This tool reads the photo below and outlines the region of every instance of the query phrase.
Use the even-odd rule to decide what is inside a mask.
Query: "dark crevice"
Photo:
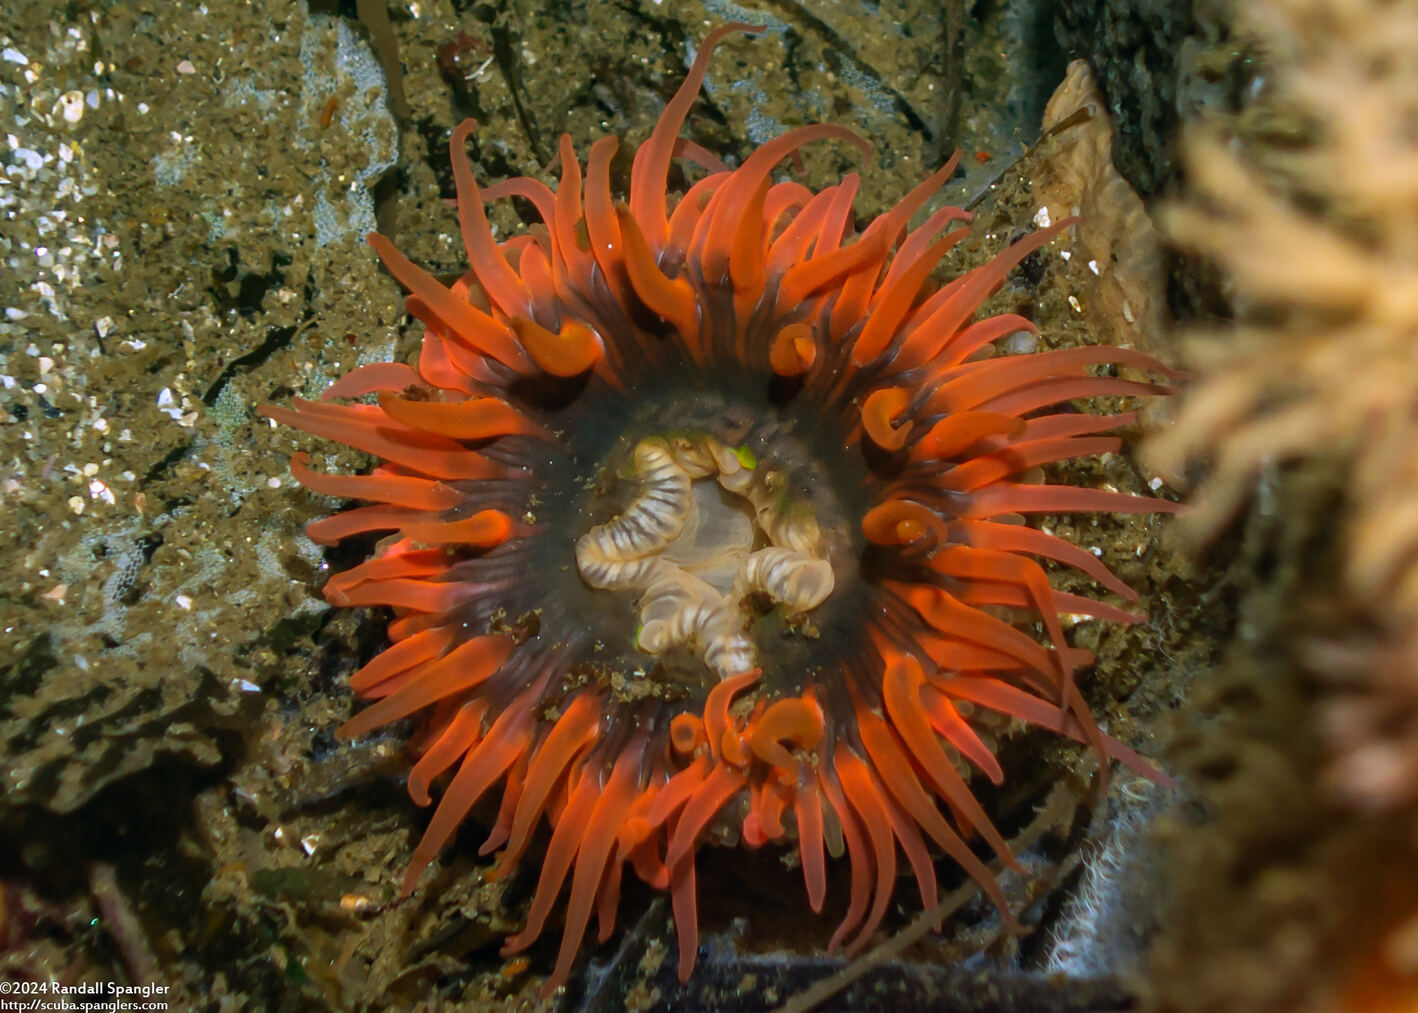
[[[504,26],[494,26],[491,32],[494,60],[506,83],[518,122],[539,164],[546,165],[550,160],[550,155],[543,142],[541,133],[528,106],[523,100],[524,88],[521,71],[512,33]]]
[[[264,273],[241,270],[237,248],[233,246],[227,249],[227,266],[211,268],[211,285],[209,289],[218,313],[224,315],[234,312],[250,319],[263,309],[264,296],[284,283],[285,274],[283,269],[291,264],[290,255],[277,253],[273,255],[270,270]]]
[[[191,443],[187,442],[176,447],[171,450],[145,472],[142,479],[142,484],[146,486],[151,484],[164,472],[183,458],[191,447]]]
[[[227,383],[237,374],[264,364],[274,353],[288,347],[291,341],[301,328],[294,326],[269,329],[265,339],[257,348],[230,361],[203,395],[201,400],[209,407],[215,403]]]

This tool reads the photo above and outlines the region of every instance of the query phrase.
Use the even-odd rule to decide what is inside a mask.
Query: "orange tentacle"
[[[770,352],[770,366],[775,374],[782,377],[797,377],[808,371],[816,361],[817,349],[810,325],[803,323],[793,323],[785,326],[775,335]]]
[[[495,673],[511,652],[513,640],[504,635],[484,635],[465,642],[420,673],[419,678],[361,711],[338,729],[336,734],[342,738],[352,738],[408,715],[439,700],[451,697],[474,687]]]
[[[411,893],[423,871],[456,831],[470,809],[494,782],[500,778],[530,744],[530,732],[526,709],[530,702],[527,695],[503,712],[478,746],[467,754],[444,794],[412,857],[400,891],[406,896]]]
[[[1010,910],[1002,888],[987,866],[975,855],[936,808],[902,752],[879,719],[868,719],[869,730],[862,738],[873,761],[883,773],[885,786],[892,796],[934,840],[938,846],[969,874],[998,907],[1011,930],[1018,930],[1019,926]],[[1006,847],[1001,856],[1017,869],[1017,864]],[[957,812],[956,817],[963,827],[972,827],[971,823]],[[947,805],[954,811],[954,803],[947,798]]]
[[[952,335],[962,327],[988,296],[1027,255],[1044,246],[1063,230],[1073,224],[1077,219],[1067,219],[1047,228],[1041,229],[1021,239],[983,265],[961,278],[949,294],[920,325],[924,329],[943,335]]]
[[[476,128],[476,121],[467,118],[452,130],[449,145],[451,162],[458,202],[458,214],[465,251],[469,262],[492,301],[508,316],[531,316],[532,309],[529,296],[519,277],[503,256],[487,222],[481,195],[466,152],[466,140]]]
[[[512,325],[520,341],[537,368],[550,375],[563,378],[579,376],[600,361],[604,354],[604,348],[600,337],[582,322],[568,319],[564,321],[559,332],[553,332],[528,318],[518,317],[512,319]]]
[[[874,870],[873,854],[862,835],[853,809],[848,805],[838,781],[838,775],[831,771],[824,771],[820,781],[823,794],[835,812],[848,852],[851,879],[848,911],[829,941],[828,952],[836,951],[847,934],[860,923],[866,912],[872,896],[871,881]]]
[[[1066,736],[1085,744],[1088,738],[1080,719],[1057,705],[997,680],[963,676],[951,676],[928,688],[927,692],[934,690],[983,706]],[[1169,786],[1175,783],[1173,779],[1157,770],[1151,763],[1129,748],[1109,736],[1104,736],[1104,748],[1107,756],[1160,784]]]
[[[629,204],[631,212],[640,224],[652,249],[658,254],[664,246],[668,232],[666,216],[666,197],[669,167],[678,134],[706,76],[709,60],[715,48],[726,36],[738,32],[754,34],[763,31],[762,27],[743,23],[729,23],[714,29],[702,41],[690,70],[658,119],[649,139],[638,148],[632,163]]]
[[[369,581],[349,590],[333,590],[327,587],[326,596],[330,603],[344,607],[387,605],[419,612],[443,614],[463,602],[482,594],[485,590],[482,586],[468,582],[404,579]]]
[[[679,953],[677,971],[680,982],[688,981],[697,960],[698,939],[697,892],[694,861],[689,859],[671,868],[671,885],[672,907],[678,941]]]
[[[521,856],[555,785],[584,749],[597,738],[602,715],[599,702],[594,693],[584,692],[573,697],[537,751],[529,767],[520,798],[512,820],[509,842],[499,862],[499,871],[506,874]]]
[[[545,986],[544,993],[565,982],[582,939],[616,839],[617,826],[633,800],[640,761],[641,742],[632,742],[620,755],[600,796],[587,819],[575,863],[562,940],[554,969]]]
[[[889,499],[871,508],[864,516],[861,525],[863,533],[870,542],[880,545],[909,545],[929,536],[939,545],[948,539],[948,525],[936,512],[923,504],[903,499]]]
[[[621,230],[613,205],[609,179],[610,163],[619,142],[613,137],[602,137],[593,144],[588,157],[585,184],[585,219],[591,252],[619,305],[624,306],[631,305],[625,272]]]
[[[362,476],[321,474],[308,468],[309,455],[301,451],[291,456],[290,465],[292,475],[306,488],[327,495],[380,501],[391,505],[420,510],[448,510],[460,504],[465,498],[463,494],[444,484],[426,479],[383,474]]]
[[[873,300],[871,314],[853,346],[852,362],[860,367],[878,358],[885,350],[912,308],[912,300],[943,255],[968,233],[969,229],[957,229],[935,241],[920,257],[900,271],[896,278],[888,277]]]
[[[528,763],[528,754],[525,750],[517,758],[507,774],[497,817],[493,827],[478,851],[479,856],[489,855],[507,841],[514,812],[523,790]]]
[[[1047,513],[1102,512],[1135,514],[1142,513],[1177,513],[1185,508],[1181,503],[1124,493],[1057,485],[1033,485],[999,482],[978,491],[971,496],[962,515],[968,519],[988,518],[1010,513]]]
[[[689,283],[683,277],[671,278],[662,273],[638,225],[628,213],[621,212],[619,218],[625,249],[625,264],[630,281],[639,296],[651,310],[674,325],[684,339],[696,361],[700,361],[700,312],[698,299]]]
[[[722,755],[724,736],[732,727],[729,712],[729,706],[734,696],[759,678],[760,670],[755,669],[720,681],[709,693],[704,706],[704,726],[710,748],[716,759]]]
[[[570,136],[563,133],[559,143],[559,153],[562,166],[562,178],[556,193],[555,223],[554,227],[558,250],[565,264],[568,273],[583,290],[589,286],[591,267],[594,262],[584,230],[581,201],[581,173]]]
[[[327,400],[338,398],[353,398],[380,391],[401,392],[409,388],[427,390],[428,386],[414,368],[404,363],[382,362],[357,367],[334,382],[322,393],[321,398]]]
[[[466,450],[461,444],[443,437],[394,428],[393,424],[380,425],[379,420],[353,409],[370,406],[334,406],[294,399],[295,410],[272,406],[260,406],[258,413],[289,426],[366,451],[394,464],[436,479],[474,479],[496,477],[503,469],[478,453]],[[388,419],[380,412],[380,419]]]
[[[1037,555],[1073,566],[1110,591],[1132,601],[1138,598],[1137,592],[1115,576],[1097,557],[1068,541],[1040,530],[1017,524],[1007,524],[978,520],[961,520],[959,529],[966,543],[980,548]]]
[[[903,418],[911,402],[911,392],[901,387],[885,387],[872,392],[862,404],[861,413],[862,427],[877,446],[885,450],[894,451],[902,447],[913,428],[913,423]]]
[[[354,692],[364,694],[382,682],[401,672],[441,656],[453,641],[458,633],[452,626],[439,626],[415,634],[383,651],[368,662],[351,677],[349,683]]]
[[[977,830],[1005,862],[1016,866],[1010,850],[944,752],[923,717],[919,700],[920,687],[925,684],[925,677],[918,660],[908,656],[900,656],[890,662],[883,683],[884,698],[893,726],[909,748],[911,754],[941,796],[949,800],[970,826]],[[859,723],[874,724],[879,720],[869,713],[861,714],[859,710]],[[883,749],[877,760],[890,759],[891,750]],[[891,782],[897,780],[893,772]]]
[[[698,835],[731,797],[745,785],[745,775],[740,771],[723,763],[715,767],[687,800],[682,813],[670,837],[665,863],[671,870],[690,857],[696,845]]]
[[[471,700],[461,706],[443,733],[426,751],[412,769],[407,780],[407,789],[415,804],[425,807],[431,803],[429,787],[434,780],[478,743],[481,737],[481,725],[487,709],[486,700]]]
[[[995,786],[1003,784],[1004,774],[995,756],[945,696],[937,693],[926,693],[922,687],[917,689],[917,699],[924,715],[935,732],[957,749],[965,757],[983,771]]]
[[[692,764],[672,776],[651,805],[646,818],[651,827],[658,827],[679,810],[698,790],[710,774],[713,762],[708,752],[698,756]]]
[[[885,240],[880,235],[872,237],[862,237],[852,244],[819,254],[794,266],[783,276],[776,305],[780,312],[785,312],[803,302],[815,292],[880,262],[885,253]],[[834,331],[834,338],[841,337]]]
[[[1154,370],[1161,368],[1153,358],[1135,350],[1106,346],[1086,346],[1040,352],[1025,356],[1011,356],[987,361],[943,384],[931,396],[929,403],[931,411],[954,412],[976,408],[1004,395],[1032,386],[1045,379],[1063,376],[1076,376],[1083,380],[1083,370],[1090,365],[1104,363],[1131,365]]]
[[[467,344],[515,369],[526,369],[527,361],[510,333],[492,317],[457,296],[420,267],[412,263],[384,236],[371,232],[366,239],[392,275],[410,292],[424,302],[437,318],[438,322],[450,329]],[[498,253],[496,258],[506,266]]]
[[[405,522],[399,526],[405,536],[417,542],[432,545],[466,545],[485,548],[501,544],[513,536],[517,528],[511,518],[501,511],[489,509],[480,511],[468,517],[447,521]]]
[[[775,767],[791,772],[796,770],[797,762],[789,751],[780,744],[784,741],[791,742],[795,748],[810,751],[818,746],[824,733],[825,721],[822,710],[810,693],[801,698],[784,698],[773,703],[749,728],[747,742],[752,751],[762,760]]]
[[[567,803],[557,822],[543,862],[524,930],[507,938],[501,952],[506,955],[525,949],[539,936],[560,894],[562,886],[580,845],[582,831],[601,793],[599,778],[595,772],[583,768]]]
[[[996,436],[1018,437],[1023,432],[1025,424],[1013,416],[992,412],[973,411],[950,414],[939,422],[912,448],[912,460],[957,458],[985,438]]]
[[[816,775],[805,772],[799,779],[794,805],[798,828],[799,853],[810,907],[816,913],[820,913],[826,892],[826,871],[824,854],[823,819],[821,808],[821,794]]]
[[[545,430],[503,400],[491,397],[477,398],[459,402],[445,401],[410,401],[387,394],[380,395],[379,404],[388,416],[409,427],[463,440],[484,440],[506,435],[547,436]]]

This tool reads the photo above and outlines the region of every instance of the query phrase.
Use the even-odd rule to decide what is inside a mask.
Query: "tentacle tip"
[[[1175,778],[1158,769],[1153,768],[1149,777],[1155,783],[1160,787],[1171,789],[1177,788],[1180,782]]]
[[[513,327],[524,349],[537,367],[550,375],[562,378],[572,378],[585,373],[603,357],[603,348],[600,337],[587,326],[577,321],[567,321],[559,332],[553,333],[525,317],[513,318]]]
[[[755,814],[751,813],[743,819],[742,828],[742,839],[747,846],[754,849],[758,848],[767,843],[768,838],[760,826]]]
[[[1143,761],[1139,763],[1123,763],[1132,771],[1144,777],[1161,788],[1170,789],[1178,787],[1179,781],[1152,764]]]

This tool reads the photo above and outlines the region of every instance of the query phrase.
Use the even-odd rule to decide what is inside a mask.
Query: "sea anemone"
[[[593,914],[603,940],[612,932],[625,867],[671,896],[683,979],[697,956],[696,851],[708,837],[795,843],[812,910],[823,907],[829,854],[850,856],[849,908],[830,945],[862,946],[884,918],[903,852],[928,907],[938,900],[931,842],[966,871],[1015,926],[999,882],[968,842],[978,837],[1006,864],[1011,851],[967,785],[970,766],[1000,784],[1004,772],[972,717],[978,708],[1049,728],[1145,771],[1147,763],[1098,729],[1073,679],[1089,652],[1064,645],[1061,613],[1129,621],[1129,612],[1053,589],[1036,556],[1074,567],[1119,596],[1136,597],[1089,552],[1021,522],[1028,513],[1170,510],[1172,503],[1041,482],[1040,465],[1117,450],[1131,414],[1099,416],[1066,409],[1072,398],[1155,393],[1162,385],[1091,372],[1102,363],[1168,372],[1146,354],[1118,347],[1083,347],[991,358],[995,342],[1036,327],[1018,314],[972,319],[1013,268],[1069,224],[1040,229],[944,286],[929,279],[969,215],[948,206],[908,232],[909,219],[954,172],[954,159],[857,235],[852,221],[855,175],[819,192],[772,176],[779,163],[813,140],[861,141],[836,125],[802,126],[760,146],[735,170],[679,136],[717,42],[744,24],[713,30],[632,164],[627,202],[611,196],[612,137],[594,142],[584,169],[563,136],[559,187],[522,177],[480,190],[464,151],[473,122],[451,132],[458,215],[471,270],[449,288],[375,234],[369,239],[426,328],[417,366],[389,362],[355,368],[315,401],[262,409],[271,418],[372,454],[384,462],[365,477],[315,473],[298,453],[291,469],[308,489],[370,503],[311,524],[310,536],[326,545],[363,532],[392,532],[370,560],[330,579],[324,594],[337,606],[392,606],[391,645],[352,676],[353,690],[375,701],[340,729],[347,738],[422,713],[408,792],[422,806],[451,773],[402,883],[406,895],[480,799],[501,784],[501,802],[483,854],[502,849],[493,874],[507,873],[523,856],[543,819],[552,828],[524,929],[506,942],[510,953],[534,942],[567,887],[562,943],[548,987],[565,982]],[[499,243],[485,218],[485,203],[512,195],[531,202],[543,225]],[[705,171],[674,203],[666,195],[676,157]],[[1042,623],[1043,643],[1001,615]]]

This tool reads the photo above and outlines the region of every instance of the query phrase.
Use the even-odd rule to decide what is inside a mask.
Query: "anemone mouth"
[[[708,669],[721,681],[756,667],[758,649],[748,633],[751,612],[778,607],[794,620],[819,606],[831,595],[836,580],[816,518],[808,507],[789,498],[783,473],[760,467],[747,447],[731,448],[711,436],[678,435],[641,439],[630,452],[638,489],[628,508],[608,522],[596,525],[577,540],[575,556],[581,578],[595,589],[636,593],[639,618],[634,645],[650,656],[660,656],[681,645],[696,645]]]
[[[817,193],[770,175],[802,143],[852,136],[836,127],[802,127],[764,145],[734,171],[677,138],[714,48],[735,24],[709,34],[683,84],[633,161],[627,204],[616,205],[610,187],[611,138],[594,143],[584,169],[563,137],[559,188],[520,178],[480,191],[463,150],[471,124],[452,132],[460,224],[472,271],[447,288],[374,234],[370,243],[410,293],[408,308],[426,327],[417,367],[386,362],[354,370],[316,401],[262,410],[271,418],[375,454],[382,462],[370,476],[320,475],[298,454],[291,469],[308,488],[369,503],[310,525],[311,537],[330,543],[363,531],[395,531],[370,560],[331,579],[324,592],[334,604],[392,606],[391,646],[352,677],[352,688],[372,702],[340,730],[347,737],[422,714],[408,790],[421,806],[441,798],[403,881],[407,893],[481,798],[500,785],[500,808],[482,853],[498,852],[498,874],[520,862],[541,823],[552,829],[524,929],[507,941],[513,952],[537,939],[565,891],[565,932],[548,987],[565,982],[593,915],[604,941],[613,928],[625,870],[671,894],[685,978],[697,950],[695,851],[722,830],[750,847],[779,841],[797,848],[810,907],[823,908],[828,853],[850,860],[851,900],[830,945],[863,946],[885,916],[903,853],[928,907],[937,895],[933,848],[971,875],[1015,928],[1002,888],[966,839],[976,836],[1006,863],[1014,861],[958,766],[1000,782],[1004,771],[968,715],[973,707],[1043,726],[1160,778],[1144,760],[1099,730],[1072,679],[1091,656],[1066,644],[1060,613],[1136,621],[1119,608],[1053,590],[1039,558],[1072,566],[1115,594],[1136,596],[1088,552],[1022,522],[1030,512],[1166,512],[1174,504],[1035,481],[1040,465],[1118,449],[1112,430],[1133,416],[1097,416],[1057,407],[1078,398],[1163,392],[1165,385],[1091,372],[1106,363],[1169,374],[1159,363],[1131,349],[1087,347],[992,359],[993,344],[1034,325],[1012,314],[974,320],[980,304],[1024,257],[1069,224],[1037,231],[961,277],[936,287],[928,278],[963,230],[944,231],[965,213],[946,207],[912,230],[908,221],[953,171],[953,161],[857,235],[852,222],[855,177]],[[484,202],[512,194],[531,200],[546,228],[499,243],[485,221]],[[678,155],[707,170],[671,208],[665,192],[670,161]],[[1039,622],[1041,638],[998,617],[999,610]],[[374,394],[378,403],[332,403]]]

